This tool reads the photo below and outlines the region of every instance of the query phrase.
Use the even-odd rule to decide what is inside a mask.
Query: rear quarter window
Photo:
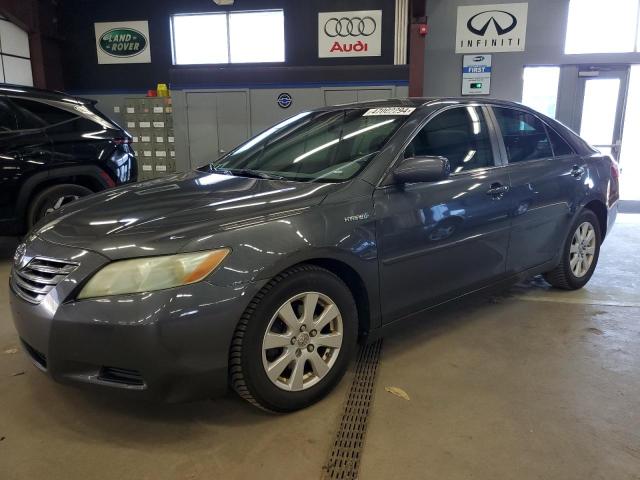
[[[575,153],[573,149],[559,134],[549,127],[547,129],[554,155],[555,156],[571,155]]]
[[[22,98],[17,98],[13,97],[11,101],[15,107],[18,126],[19,129],[33,129],[42,128],[70,121],[78,117],[71,112],[40,101]]]

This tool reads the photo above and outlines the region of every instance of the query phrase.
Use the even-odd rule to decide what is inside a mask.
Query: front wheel
[[[265,286],[254,298],[241,318],[233,338],[230,357],[231,384],[239,395],[262,409],[278,412],[286,412],[303,408],[317,401],[329,392],[341,378],[346,370],[356,344],[357,334],[357,311],[352,295],[343,281],[331,272],[313,265],[300,265],[278,275]]]
[[[565,242],[562,258],[558,266],[553,270],[544,274],[544,278],[553,286],[561,289],[572,290],[582,288],[592,276],[598,261],[601,241],[601,233],[598,218],[591,210],[584,210],[579,215],[572,227]]]

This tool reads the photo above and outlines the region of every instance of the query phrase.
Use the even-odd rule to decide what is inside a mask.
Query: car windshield
[[[351,178],[358,174],[385,144],[414,108],[394,108],[350,109],[301,113],[272,127],[236,148],[217,161],[200,169],[228,174],[311,182],[340,182]]]

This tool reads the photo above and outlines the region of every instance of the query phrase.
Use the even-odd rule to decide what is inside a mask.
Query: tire
[[[593,211],[585,209],[578,216],[571,228],[563,246],[563,253],[560,263],[552,270],[544,274],[544,279],[554,287],[567,290],[575,290],[583,287],[592,276],[598,261],[601,242],[601,231],[598,218]],[[585,248],[580,247],[580,229],[588,234],[590,228],[593,233],[593,243],[584,243]],[[592,252],[588,268],[584,268],[585,264],[581,263],[581,257],[588,261],[590,256],[588,252]],[[572,259],[576,262],[577,267],[572,265]],[[581,251],[583,256],[579,257]]]
[[[92,194],[91,190],[83,186],[72,184],[62,184],[49,187],[36,194],[29,206],[27,214],[27,225],[30,228],[47,214],[60,207],[67,204],[76,199]]]
[[[277,275],[255,296],[241,317],[233,337],[230,352],[230,379],[232,387],[240,396],[261,409],[273,412],[289,412],[304,408],[318,401],[334,388],[346,371],[357,342],[357,308],[349,289],[341,279],[328,270],[312,265],[299,265]],[[314,293],[320,294],[315,307],[313,321],[306,317],[304,304],[314,305]],[[323,314],[334,319],[321,328],[312,328],[319,325]],[[270,349],[266,342],[274,338],[279,346]],[[327,342],[335,344],[341,338],[339,348],[323,346]],[[287,304],[291,306],[292,317],[281,312],[287,312]],[[268,367],[273,372],[270,379],[267,373]],[[334,317],[334,306],[339,313]],[[340,330],[343,335],[335,335]]]

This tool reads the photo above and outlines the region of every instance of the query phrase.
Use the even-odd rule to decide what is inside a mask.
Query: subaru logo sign
[[[277,98],[277,105],[284,109],[289,108],[293,102],[293,100],[290,94],[288,93],[280,93]]]

